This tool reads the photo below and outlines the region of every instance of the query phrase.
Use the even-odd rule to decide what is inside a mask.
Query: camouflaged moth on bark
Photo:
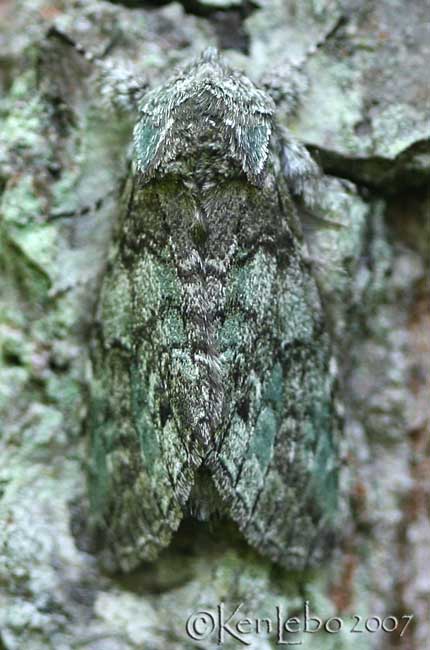
[[[287,183],[287,177],[301,181],[306,173],[305,155],[292,160],[294,149],[286,149],[274,119],[275,108],[271,98],[242,75],[231,70],[210,50],[158,89],[146,93],[134,134],[134,161],[126,186],[112,253],[102,287],[93,357],[94,382],[90,412],[91,448],[90,494],[93,516],[120,568],[128,571],[144,559],[153,559],[168,543],[185,515],[205,519],[217,515],[232,517],[248,542],[263,554],[286,567],[299,568],[318,562],[330,545],[337,498],[338,433],[333,404],[333,377],[330,371],[330,348],[317,287],[306,260],[300,225]]]

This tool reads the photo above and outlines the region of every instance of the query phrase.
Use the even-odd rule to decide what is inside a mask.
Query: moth
[[[289,568],[300,569],[319,562],[332,543],[338,491],[338,424],[334,406],[330,343],[317,286],[307,258],[299,219],[289,184],[306,185],[306,156],[287,146],[275,120],[275,106],[270,96],[239,72],[231,70],[212,49],[144,96],[135,130],[133,160],[125,188],[112,251],[102,284],[93,354],[94,377],[89,417],[90,439],[90,496],[92,515],[120,569],[130,571],[143,560],[153,560],[169,542],[184,517],[231,517],[251,545],[271,560]]]

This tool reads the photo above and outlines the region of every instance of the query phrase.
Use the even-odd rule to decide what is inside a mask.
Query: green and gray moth
[[[120,569],[130,570],[143,560],[152,560],[167,546],[184,516],[207,519],[218,514],[232,518],[248,542],[273,561],[295,570],[318,562],[330,546],[337,505],[338,427],[334,406],[330,345],[318,290],[309,265],[289,181],[305,182],[306,158],[285,147],[274,117],[275,107],[271,98],[243,75],[228,68],[214,51],[207,52],[143,98],[134,135],[134,154],[99,303],[93,355],[94,376],[89,417],[91,445],[90,498],[93,517]]]

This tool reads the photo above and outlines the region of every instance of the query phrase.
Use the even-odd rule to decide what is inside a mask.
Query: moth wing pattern
[[[338,426],[333,406],[333,375],[330,371],[330,347],[317,286],[306,261],[299,225],[284,173],[291,160],[284,160],[282,138],[273,120],[274,102],[241,74],[230,71],[212,50],[144,99],[135,132],[135,162],[128,183],[114,251],[104,280],[99,310],[99,328],[94,349],[94,383],[90,421],[92,463],[91,494],[93,510],[122,569],[131,569],[143,559],[153,559],[169,541],[185,513],[228,513],[249,542],[272,560],[290,568],[301,568],[319,561],[329,545],[336,510]],[[207,491],[201,477],[215,489]]]
[[[193,479],[186,471],[187,455],[173,420],[166,415],[159,373],[166,354],[160,329],[164,323],[159,318],[160,312],[175,305],[177,294],[174,278],[158,257],[148,249],[143,256],[131,256],[120,236],[116,242],[104,280],[99,305],[97,333],[92,351],[94,375],[89,422],[91,437],[92,469],[90,473],[90,491],[95,525],[104,531],[107,547],[113,550],[113,562],[123,570],[131,570],[143,558],[151,560],[169,543],[172,532],[176,530],[182,518],[182,510],[178,495],[182,479],[185,501]],[[140,205],[134,202],[135,180],[129,179],[126,186],[122,216],[132,224]],[[141,303],[142,291],[145,295],[145,310]]]
[[[324,329],[322,309],[315,283],[303,258],[295,228],[289,232],[284,246],[279,245],[277,252],[265,250],[264,242],[246,264],[240,267],[234,265],[229,280],[228,316],[223,329],[237,332],[228,342],[228,383],[232,385],[230,424],[219,450],[213,469],[214,480],[218,490],[229,504],[231,515],[249,542],[273,560],[291,568],[300,568],[317,563],[321,559],[326,535],[326,551],[330,543],[336,511],[338,426],[333,408],[334,375],[330,369],[331,353],[327,334]],[[288,199],[284,196],[286,215],[291,208]]]

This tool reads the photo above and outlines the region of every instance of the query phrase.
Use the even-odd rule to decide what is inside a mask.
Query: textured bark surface
[[[188,0],[180,3],[19,0],[0,4],[0,53],[0,248],[0,409],[0,648],[122,650],[196,647],[184,630],[189,614],[202,608],[214,611],[222,600],[228,613],[241,603],[240,616],[276,619],[277,604],[291,616],[302,611],[305,599],[322,619],[338,615],[346,622],[341,633],[302,634],[303,648],[423,649],[428,641],[430,593],[429,459],[430,319],[429,291],[430,247],[429,41],[428,1],[403,2],[256,0]],[[234,527],[224,523],[211,527],[186,520],[155,564],[145,564],[126,577],[103,572],[85,528],[87,446],[83,434],[90,371],[88,350],[96,300],[107,257],[136,114],[135,104],[143,89],[167,77],[173,65],[188,60],[210,44],[220,47],[227,60],[271,91],[278,105],[278,119],[313,152],[325,172],[305,234],[336,348],[345,421],[343,488],[344,539],[329,564],[305,574],[284,572],[251,550]],[[353,617],[415,615],[406,633],[350,633]],[[258,649],[276,647],[276,637],[255,634],[245,637]],[[199,648],[214,648],[215,636],[201,641]],[[228,634],[224,647],[241,647]]]

